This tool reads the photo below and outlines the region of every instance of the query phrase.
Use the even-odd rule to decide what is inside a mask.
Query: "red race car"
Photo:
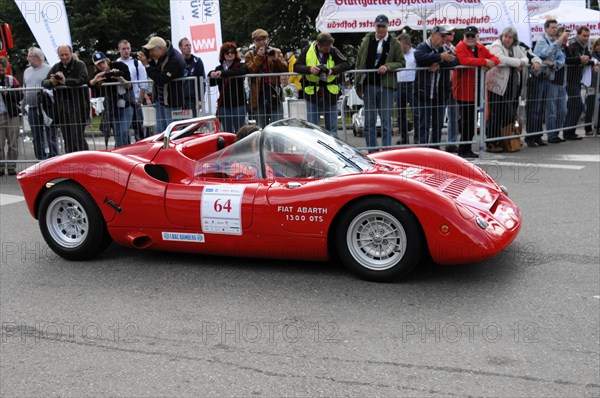
[[[234,134],[220,132],[215,117],[203,117],[171,124],[165,132],[134,144],[109,151],[82,151],[46,160],[20,173],[18,177],[31,214],[38,220],[44,238],[53,251],[68,260],[86,260],[97,256],[113,241],[128,247],[217,255],[324,261],[337,255],[346,266],[363,278],[378,281],[397,280],[414,268],[426,253],[439,264],[452,264],[478,261],[495,255],[514,240],[521,228],[521,213],[504,190],[478,167],[456,156],[435,149],[413,148],[388,150],[366,156],[345,143],[333,138],[316,126],[298,119],[281,120],[236,142]]]

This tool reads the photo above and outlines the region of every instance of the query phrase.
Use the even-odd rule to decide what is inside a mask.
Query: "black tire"
[[[423,234],[419,223],[415,216],[402,204],[390,198],[378,197],[376,198],[366,198],[355,203],[345,210],[341,216],[334,236],[337,253],[345,266],[363,279],[379,282],[388,282],[397,280],[408,274],[419,262],[423,253],[424,241]]]
[[[63,182],[47,190],[41,198],[38,210],[39,225],[45,241],[52,250],[63,258],[75,261],[88,260],[93,258],[103,251],[112,242],[101,212],[91,196],[84,188],[73,182]]]

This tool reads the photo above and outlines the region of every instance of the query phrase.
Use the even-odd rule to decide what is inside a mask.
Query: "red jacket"
[[[476,82],[475,75],[477,69],[473,68],[460,68],[454,70],[452,78],[453,98],[459,101],[470,102],[475,102],[475,94],[476,90],[475,83]],[[461,66],[485,66],[487,59],[492,60],[496,65],[500,64],[500,60],[483,45],[476,42],[477,54],[477,58],[471,49],[462,41],[455,47],[455,53]]]

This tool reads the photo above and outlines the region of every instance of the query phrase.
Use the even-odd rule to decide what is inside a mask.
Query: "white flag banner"
[[[50,65],[60,62],[57,53],[57,48],[61,45],[72,45],[70,30],[67,13],[64,4],[64,0],[38,0],[34,1],[18,0],[14,1],[22,14],[34,36],[39,46],[44,53]]]
[[[219,51],[222,44],[220,12],[219,0],[170,0],[171,30],[172,35],[171,38],[173,45],[177,48],[178,42],[183,38],[188,38],[192,45],[192,53],[202,59],[206,72],[213,70],[219,63]],[[216,101],[218,97],[218,89],[216,87],[210,93],[211,101],[206,101],[208,108],[204,111],[208,114],[214,114],[216,111]]]

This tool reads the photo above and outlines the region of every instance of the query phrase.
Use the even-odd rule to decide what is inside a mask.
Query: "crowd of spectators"
[[[107,140],[112,131],[115,147],[129,144],[131,128],[137,141],[149,135],[143,124],[142,105],[153,103],[156,111],[156,131],[163,131],[178,112],[187,117],[197,116],[203,105],[202,94],[211,86],[218,87],[217,115],[225,131],[237,131],[251,119],[262,127],[283,117],[285,100],[303,99],[307,103],[307,120],[318,125],[322,115],[326,130],[337,138],[338,100],[350,82],[364,102],[364,135],[367,149],[372,152],[392,145],[393,126],[392,117],[396,113],[400,145],[411,144],[408,132],[414,129],[414,143],[447,150],[466,158],[477,157],[469,145],[480,125],[485,122],[487,151],[500,152],[505,150],[502,137],[517,134],[514,127],[526,123],[526,145],[535,147],[581,139],[574,129],[584,117],[586,135],[598,134],[599,120],[593,120],[598,95],[595,90],[600,62],[600,38],[590,43],[590,29],[583,25],[573,34],[553,20],[546,21],[544,34],[531,49],[521,42],[515,29],[507,27],[496,41],[487,46],[480,43],[478,27],[468,25],[461,40],[456,43],[454,26],[433,26],[428,38],[413,48],[410,35],[403,33],[397,37],[388,31],[389,19],[381,14],[374,21],[374,31],[367,33],[360,44],[354,66],[335,44],[330,33],[320,33],[314,42],[306,43],[296,52],[284,52],[270,44],[269,32],[261,28],[252,31],[250,49],[243,55],[235,42],[224,42],[219,51],[219,63],[206,73],[203,61],[192,53],[192,44],[187,37],[178,42],[179,51],[167,40],[153,36],[140,52],[132,53],[128,40],[118,42],[119,58],[113,61],[103,52],[93,53],[94,74],[90,77],[85,63],[66,44],[58,47],[59,63],[46,65],[43,52],[34,46],[28,50],[29,65],[24,74],[24,91],[4,90],[0,96],[0,160],[4,161],[0,173],[15,174],[16,164],[8,162],[18,157],[18,113],[26,114],[32,132],[34,155],[41,160],[59,154],[57,133],[60,128],[66,153],[88,149],[84,129],[89,117],[90,95],[104,98],[103,128]],[[0,86],[11,89],[20,88],[19,80],[6,74],[7,60],[0,57]],[[447,124],[446,140],[442,141],[442,128]],[[381,146],[376,142],[379,129],[382,137]],[[519,115],[519,106],[524,103],[524,115]],[[483,99],[487,106],[480,112]]]

